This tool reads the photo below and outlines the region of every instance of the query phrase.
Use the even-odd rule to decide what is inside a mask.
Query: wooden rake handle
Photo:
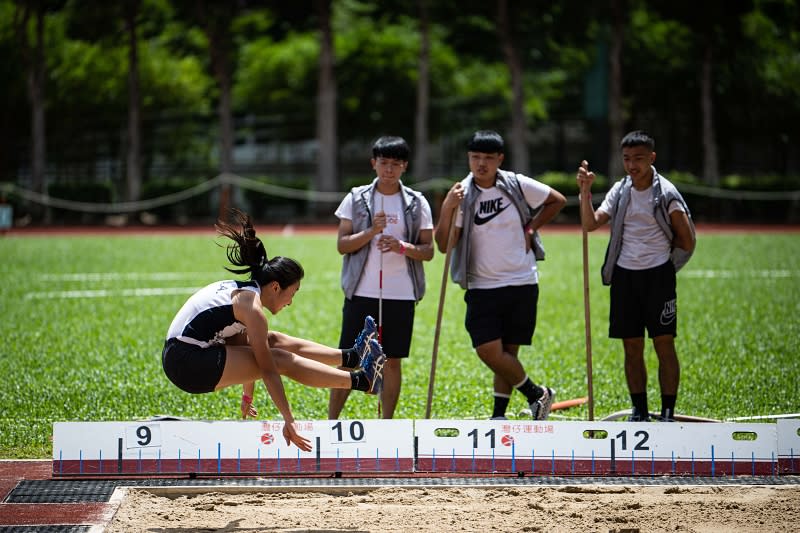
[[[426,405],[425,418],[429,420],[431,413],[435,376],[443,309],[448,279],[450,260],[452,249],[454,245],[454,230],[456,217],[460,206],[453,210],[449,226],[449,230],[445,256],[439,299],[432,354]]]

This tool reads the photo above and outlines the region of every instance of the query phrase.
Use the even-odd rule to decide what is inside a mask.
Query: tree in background
[[[119,48],[124,50],[124,64],[126,71],[126,99],[127,122],[124,139],[124,157],[126,162],[122,195],[124,200],[132,202],[141,199],[144,176],[142,109],[141,67],[139,46],[142,12],[142,0],[126,0],[98,5],[90,0],[72,0],[68,4],[69,37],[83,39],[88,43],[96,43],[106,50]],[[168,15],[169,10],[163,6],[156,5],[154,1],[148,1],[146,8],[151,21],[156,21]],[[158,27],[157,31],[163,31],[163,27]],[[158,33],[151,29],[150,33]],[[119,102],[123,100],[119,94]]]
[[[498,0],[496,19],[497,36],[508,68],[511,82],[511,99],[510,114],[511,124],[510,143],[512,159],[510,164],[515,171],[526,175],[530,174],[529,156],[527,143],[528,125],[525,108],[525,97],[522,61],[514,42],[509,14],[508,0]]]
[[[453,78],[455,90],[447,103],[452,108],[447,113],[448,118],[464,114],[468,130],[488,128],[503,132],[508,143],[507,158],[516,171],[531,173],[563,169],[550,167],[553,159],[563,160],[566,155],[565,131],[558,120],[553,132],[537,142],[539,151],[532,153],[533,131],[538,125],[554,119],[576,119],[580,111],[581,88],[592,46],[586,39],[589,9],[583,4],[567,2],[526,2],[518,0],[504,0],[493,4],[475,1],[457,2],[447,17],[440,15],[437,20],[448,29],[449,42],[458,57],[459,69]],[[545,154],[543,147],[553,151]]]
[[[45,32],[45,16],[48,3],[44,0],[21,0],[16,2],[17,9],[14,14],[14,24],[17,39],[27,72],[27,92],[31,113],[31,153],[30,164],[31,182],[33,190],[43,194],[47,192],[46,171],[46,129],[45,106],[46,65],[44,36]],[[33,18],[33,30],[31,26],[31,18]]]
[[[729,64],[734,61],[738,46],[743,41],[742,26],[742,17],[754,8],[751,1],[705,0],[697,3],[672,2],[657,6],[654,10],[667,19],[673,19],[688,28],[696,51],[695,57],[699,58],[696,68],[699,82],[698,107],[701,119],[701,141],[703,158],[702,177],[709,185],[719,185],[720,174],[715,113],[717,94],[722,90],[715,72],[720,69],[719,65]]]
[[[141,101],[138,48],[137,23],[140,5],[140,0],[126,0],[123,5],[125,22],[128,38],[128,129],[126,189],[128,201],[135,201],[140,199],[142,180],[141,133]]]
[[[315,11],[318,20],[319,42],[319,61],[317,101],[316,134],[319,152],[315,188],[320,191],[336,191],[338,186],[338,174],[337,97],[337,86],[334,66],[335,60],[332,28],[331,30],[332,0],[315,0]]]
[[[620,156],[619,143],[624,134],[623,89],[623,48],[625,40],[626,20],[626,15],[628,11],[628,2],[624,0],[610,0],[610,29],[608,55],[609,76],[608,81],[608,113],[609,149],[607,175],[611,177],[617,177],[625,174]]]
[[[758,101],[764,93],[772,100],[778,101],[778,105],[762,108],[757,120],[771,128],[774,123],[781,126],[774,130],[774,159],[778,164],[776,171],[786,173],[799,166],[800,158],[796,143],[792,143],[790,126],[797,123],[800,112],[800,21],[800,4],[790,0],[756,0],[754,9],[743,17],[743,32],[747,40],[755,45],[749,48],[753,53],[741,69],[756,73],[757,81],[751,83],[750,88],[756,92]],[[800,212],[796,212],[795,220],[800,219]],[[794,205],[800,204],[799,198]]]
[[[23,117],[18,110],[32,107],[30,61],[36,52],[36,0],[0,0],[0,48],[8,58],[1,67],[6,80],[0,101],[3,143],[0,158],[5,179],[27,176],[28,166],[18,162],[19,147],[46,153],[47,163],[38,165],[61,183],[109,181],[116,185],[135,174],[130,158],[137,114],[141,125],[141,179],[146,190],[153,176],[162,181],[176,177],[207,179],[218,156],[220,170],[233,168],[234,116],[261,122],[258,142],[293,142],[330,151],[328,163],[303,159],[306,152],[294,151],[301,166],[284,166],[279,171],[301,182],[316,170],[313,189],[336,189],[356,173],[351,153],[387,130],[415,139],[415,156],[429,148],[430,171],[416,161],[411,175],[452,177],[464,171],[462,142],[475,128],[494,128],[508,136],[510,161],[516,153],[530,157],[530,173],[571,170],[578,153],[598,141],[581,106],[590,56],[605,53],[608,95],[603,90],[602,154],[611,141],[611,162],[618,161],[616,143],[626,128],[649,128],[659,141],[659,158],[680,170],[712,177],[715,144],[718,174],[770,170],[789,172],[799,166],[794,148],[798,139],[798,5],[788,0],[756,0],[724,6],[715,0],[700,10],[639,0],[609,0],[598,6],[569,2],[430,0],[326,0],[286,3],[252,0],[221,3],[208,0],[125,0],[111,13],[85,0],[71,0],[47,10],[41,35],[45,69],[38,79],[47,90],[38,101],[47,112],[47,141],[36,144],[37,117]],[[323,100],[321,20],[316,9],[328,7],[331,78],[335,91],[326,108],[309,105]],[[228,83],[219,71],[219,37],[214,26],[228,20]],[[510,36],[516,61],[503,54],[504,36]],[[139,113],[136,109],[133,72],[139,72]],[[508,31],[500,31],[499,8],[505,6]],[[127,19],[121,7],[139,7],[138,17]],[[20,42],[19,22],[25,17],[25,42]],[[319,183],[322,171],[331,173],[325,186]],[[265,163],[251,172],[274,172]],[[712,47],[710,55],[704,52],[706,33]],[[331,141],[319,142],[324,126]],[[217,15],[216,9],[234,10],[230,15]],[[607,66],[617,57],[618,71]],[[207,111],[217,104],[216,118]],[[210,10],[202,18],[197,7]],[[86,12],[107,12],[91,18]]]
[[[70,0],[59,14],[59,24],[65,29],[54,35],[51,76],[53,107],[60,109],[49,127],[61,147],[54,157],[62,162],[81,168],[80,182],[107,181],[107,175],[96,174],[98,168],[105,168],[122,182],[119,191],[124,200],[140,200],[143,184],[147,181],[148,166],[153,160],[166,159],[178,163],[183,147],[192,144],[191,135],[175,132],[167,139],[159,136],[159,124],[151,118],[207,110],[209,79],[203,77],[199,60],[185,51],[202,53],[206,44],[186,44],[196,40],[199,32],[174,21],[172,7],[159,0],[128,0],[118,3],[97,4],[88,0]],[[125,165],[100,165],[98,162],[126,161]]]
[[[419,32],[420,37],[416,104],[414,117],[415,130],[413,150],[413,163],[411,172],[419,182],[430,178],[429,157],[429,129],[430,95],[430,14],[428,0],[418,0]]]
[[[233,174],[234,159],[233,150],[235,137],[232,98],[234,51],[231,25],[239,10],[239,4],[235,2],[216,2],[212,0],[197,0],[196,5],[197,19],[208,37],[211,68],[219,90],[218,106],[220,153],[220,174]],[[219,217],[225,219],[233,194],[232,185],[225,183],[220,189]]]

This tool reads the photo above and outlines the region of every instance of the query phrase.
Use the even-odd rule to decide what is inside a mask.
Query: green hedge
[[[49,196],[56,199],[97,204],[111,204],[115,198],[115,192],[111,183],[82,182],[75,183],[55,183],[48,185],[47,191]],[[105,214],[76,211],[67,209],[53,208],[52,215],[54,222],[90,224],[99,222],[104,218]]]
[[[567,173],[563,172],[546,172],[534,178],[552,187],[566,196],[577,196],[579,191],[576,178],[576,174],[572,172]],[[607,177],[601,174],[596,174],[595,181],[592,187],[593,192],[605,192],[610,187]]]
[[[286,223],[307,216],[308,201],[304,199],[287,198],[275,196],[256,190],[244,189],[243,196],[249,213],[256,220],[263,223]],[[309,190],[311,178],[299,178],[292,180],[278,180],[263,176],[252,179],[261,183],[273,185],[299,190]]]
[[[207,219],[211,214],[211,195],[216,193],[212,190],[203,193],[181,202],[147,210],[158,216],[161,223],[185,223],[189,219]],[[200,179],[180,178],[174,178],[167,180],[148,181],[142,185],[141,199],[151,199],[181,192],[196,186],[205,181]]]
[[[738,199],[725,198],[696,194],[683,189],[682,194],[690,208],[696,221],[728,223],[744,223],[793,224],[800,223],[800,203],[787,195],[786,199],[768,200],[755,200],[747,198],[747,192],[787,192],[800,190],[800,176],[773,175],[775,174],[745,176],[737,174],[722,176],[718,187],[725,192],[741,193],[744,198]],[[689,172],[673,171],[665,175],[680,188],[680,184],[706,185],[700,178]]]

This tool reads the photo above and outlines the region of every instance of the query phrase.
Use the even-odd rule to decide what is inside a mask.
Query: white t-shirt
[[[627,210],[624,216],[622,246],[617,263],[620,267],[632,270],[642,270],[660,266],[669,260],[671,251],[671,244],[653,216],[653,195],[652,186],[644,190],[631,189],[631,195]],[[607,214],[612,211],[607,196],[598,210]],[[684,211],[680,202],[672,202],[668,210],[669,214],[675,211]]]
[[[394,252],[381,253],[377,246],[381,233],[372,238],[363,273],[354,293],[355,296],[375,298],[381,297],[381,281],[380,274],[382,269],[382,295],[383,299],[404,300],[415,300],[412,281],[408,274],[405,256]],[[373,214],[382,210],[386,213],[387,223],[384,233],[405,242],[409,240],[403,217],[403,209],[402,196],[400,192],[390,195],[384,195],[375,189],[372,208]],[[347,193],[334,214],[340,219],[353,220],[353,210],[352,195]],[[422,205],[420,226],[421,230],[433,230],[433,225],[431,209],[427,201],[423,201]]]
[[[486,189],[479,187],[480,194],[475,203],[475,212],[471,234],[470,256],[467,271],[467,283],[470,288],[483,289],[534,284],[538,283],[538,273],[535,257],[531,250],[526,252],[526,236],[522,228],[520,214],[512,201],[496,187]],[[516,174],[526,201],[531,207],[536,208],[543,204],[550,194],[551,187],[528,177]],[[456,220],[456,227],[463,228],[463,212],[459,211]],[[465,187],[475,186],[470,175],[461,183]]]

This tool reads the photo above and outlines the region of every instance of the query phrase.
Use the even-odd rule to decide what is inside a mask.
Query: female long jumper
[[[278,256],[268,259],[264,245],[257,236],[249,216],[239,211],[233,211],[234,223],[217,222],[217,231],[234,242],[227,247],[227,258],[236,268],[225,268],[232,273],[250,275],[247,281],[224,280],[210,284],[192,295],[177,313],[169,328],[162,354],[162,363],[166,376],[181,390],[195,394],[212,392],[237,384],[243,384],[242,417],[257,416],[252,404],[255,381],[262,379],[273,402],[285,421],[283,433],[287,443],[293,443],[306,452],[311,449],[310,441],[296,432],[294,420],[281,378],[285,376],[311,387],[361,390],[370,394],[379,394],[382,386],[385,357],[379,344],[372,339],[367,345],[341,350],[270,330],[263,308],[275,314],[291,304],[305,272],[296,260]],[[333,368],[337,366],[357,369],[352,371]]]

